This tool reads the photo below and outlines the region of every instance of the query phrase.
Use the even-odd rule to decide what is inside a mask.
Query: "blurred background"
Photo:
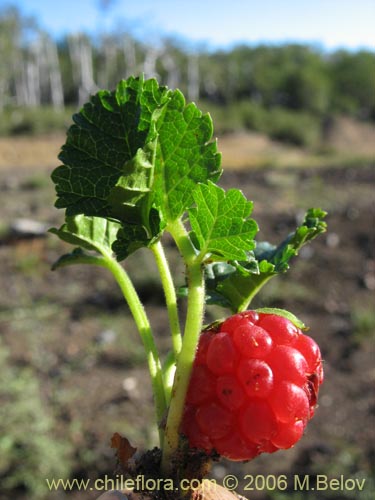
[[[375,433],[374,429],[375,249],[375,57],[373,33],[374,1],[288,1],[184,1],[66,0],[61,6],[47,0],[0,1],[0,257],[0,500],[89,499],[99,496],[94,492],[49,492],[44,478],[99,478],[114,471],[116,463],[108,442],[115,431],[127,436],[135,447],[146,448],[156,444],[156,431],[150,424],[153,410],[141,345],[130,315],[113,280],[104,270],[84,267],[51,272],[51,264],[69,248],[45,231],[63,222],[63,213],[54,208],[54,190],[49,177],[73,115],[100,87],[112,89],[121,78],[142,73],[172,88],[180,88],[187,98],[212,115],[225,170],[220,184],[224,187],[240,187],[254,203],[254,218],[260,223],[260,238],[276,243],[293,230],[306,209],[316,205],[328,211],[329,232],[303,251],[288,275],[268,284],[255,305],[281,307],[291,310],[311,326],[311,335],[320,343],[325,363],[326,381],[322,389],[319,408],[302,441],[291,450],[263,456],[244,466],[224,461],[213,468],[212,476],[219,479],[226,473],[311,475],[312,482],[317,474],[365,480],[364,491],[344,489],[306,492],[291,491],[242,491],[253,499],[374,499]],[[147,307],[162,354],[169,348],[163,296],[154,266],[145,250],[126,263]],[[173,248],[167,248],[176,279],[183,283],[183,271]],[[217,308],[208,309],[207,322],[227,313]]]

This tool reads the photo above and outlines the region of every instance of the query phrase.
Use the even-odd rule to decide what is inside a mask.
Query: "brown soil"
[[[309,474],[313,485],[317,474],[325,474],[331,477],[366,478],[367,498],[371,497],[371,483],[375,455],[374,396],[374,314],[375,266],[374,261],[375,171],[374,164],[357,168],[277,169],[226,171],[220,184],[226,187],[240,187],[254,203],[254,216],[261,227],[260,238],[276,242],[292,230],[304,209],[315,205],[328,210],[329,232],[303,251],[288,274],[270,283],[254,306],[275,306],[291,310],[310,326],[310,333],[320,344],[323,354],[326,378],[320,394],[320,405],[301,442],[292,449],[262,456],[247,464],[238,464],[225,461],[214,465],[210,475],[220,483],[226,474],[232,474],[240,480],[237,491],[252,500],[275,498],[275,492],[251,481],[258,475],[271,479],[286,474],[288,479],[287,497],[300,499],[293,487],[293,477]],[[43,238],[13,237],[7,230],[15,218],[25,217],[44,222],[48,226],[61,224],[63,214],[53,208],[54,192],[48,177],[55,162],[47,159],[48,168],[23,168],[20,162],[10,168],[3,165],[0,180],[2,210],[0,252],[2,267],[0,278],[0,325],[2,341],[10,350],[12,363],[16,366],[29,366],[39,382],[45,411],[54,418],[53,439],[62,439],[70,444],[71,477],[93,479],[115,474],[117,464],[109,441],[116,430],[129,438],[132,444],[140,449],[152,448],[156,442],[151,396],[140,345],[131,319],[116,286],[104,270],[82,267],[51,272],[50,267],[57,257],[70,249],[50,236]],[[149,261],[147,252],[140,252],[127,263],[145,303],[163,355],[168,346],[162,295],[153,264]],[[101,491],[45,493],[48,499],[96,499]],[[357,491],[345,491],[336,496],[333,490],[315,492],[311,490],[305,499],[362,498]],[[183,283],[183,272],[173,249],[167,246],[175,277]],[[20,489],[11,494],[0,487],[0,500],[15,498],[23,500],[32,498]],[[226,313],[222,309],[210,308],[207,314],[207,322]],[[32,432],[35,422],[30,422],[28,431]]]

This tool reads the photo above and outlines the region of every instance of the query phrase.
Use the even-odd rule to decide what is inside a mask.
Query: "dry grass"
[[[61,133],[48,136],[33,137],[29,136],[23,136],[0,138],[0,168],[18,167],[19,168],[47,168],[58,164],[57,156],[61,146],[65,141],[65,134]]]

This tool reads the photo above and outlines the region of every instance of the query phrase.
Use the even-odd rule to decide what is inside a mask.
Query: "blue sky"
[[[155,41],[161,34],[176,35],[183,39],[190,40],[197,44],[205,44],[211,47],[224,47],[243,42],[254,44],[262,42],[279,43],[287,41],[313,43],[324,49],[331,50],[340,47],[349,49],[368,48],[375,49],[375,0],[130,0],[112,0],[110,6],[105,12],[105,17],[101,19],[102,12],[99,7],[101,0],[0,0],[0,7],[16,4],[24,14],[33,15],[42,27],[58,38],[68,32],[84,31],[88,32],[107,31],[119,26],[130,31],[134,34]]]

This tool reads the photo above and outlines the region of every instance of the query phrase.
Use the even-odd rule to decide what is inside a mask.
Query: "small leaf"
[[[192,229],[194,233],[194,238],[198,243],[198,248],[202,254],[212,259],[229,260],[246,260],[249,251],[255,247],[254,237],[258,228],[256,223],[253,219],[249,219],[252,209],[252,203],[246,200],[241,191],[232,189],[227,192],[209,181],[207,185],[199,184],[193,192],[193,196],[196,206],[189,209],[189,216]]]
[[[260,313],[277,315],[285,318],[292,322],[296,327],[302,330],[307,331],[308,329],[303,322],[292,313],[286,310],[277,308],[258,308],[260,309],[256,309],[256,312]]]
[[[273,271],[276,273],[286,272],[289,268],[289,262],[292,257],[296,256],[301,248],[310,241],[320,234],[326,231],[327,225],[323,220],[327,213],[320,209],[311,208],[306,213],[303,223],[278,246],[273,246],[266,242],[258,243],[255,252],[256,257],[260,263],[260,268],[261,272],[269,272]]]
[[[214,303],[221,305],[227,301],[234,312],[241,311],[247,308],[252,299],[267,282],[273,277],[288,270],[290,260],[297,255],[300,248],[326,230],[326,224],[323,220],[327,213],[319,209],[309,209],[306,214],[303,223],[278,246],[274,246],[267,242],[257,243],[254,253],[258,263],[258,272],[254,270],[247,275],[242,270],[238,268],[236,272],[232,273],[224,280],[217,281],[214,290],[215,294],[222,297]],[[213,291],[210,296],[214,296]]]
[[[108,201],[111,207],[111,214],[118,219],[126,223],[148,225],[148,218],[149,208],[152,202],[152,190],[153,168],[152,159],[154,143],[150,143],[145,149],[139,149],[134,157],[125,164],[122,175],[118,179],[115,186],[111,190],[108,197]]]
[[[87,264],[103,266],[103,257],[95,255],[89,254],[83,251],[82,248],[75,248],[71,253],[65,254],[60,257],[51,267],[52,271],[56,270],[62,267],[65,267],[70,265],[83,264]]]
[[[129,459],[133,457],[137,450],[138,449],[132,446],[127,438],[120,435],[119,433],[115,432],[111,439],[111,448],[115,448],[118,460],[121,465],[126,468],[128,464]]]
[[[225,297],[219,293],[217,293],[217,287],[219,283],[223,281],[236,272],[236,267],[230,263],[220,262],[215,262],[206,264],[204,268],[205,272],[206,292],[206,303],[210,305],[214,304],[219,305],[223,307],[230,307],[230,301]]]
[[[104,254],[110,255],[112,252],[112,246],[117,237],[117,234],[121,226],[119,223],[100,217],[92,217],[81,215],[71,216],[66,218],[66,223],[61,226],[60,229],[52,228],[48,231],[55,234],[62,240],[74,245],[78,245],[86,250],[95,251]]]
[[[160,220],[159,213],[153,209],[150,212],[150,216],[149,231],[143,225],[127,224],[123,223],[117,235],[117,240],[113,243],[112,248],[115,253],[118,260],[121,261],[135,251],[140,248],[149,246],[158,240],[164,228],[164,223]]]

